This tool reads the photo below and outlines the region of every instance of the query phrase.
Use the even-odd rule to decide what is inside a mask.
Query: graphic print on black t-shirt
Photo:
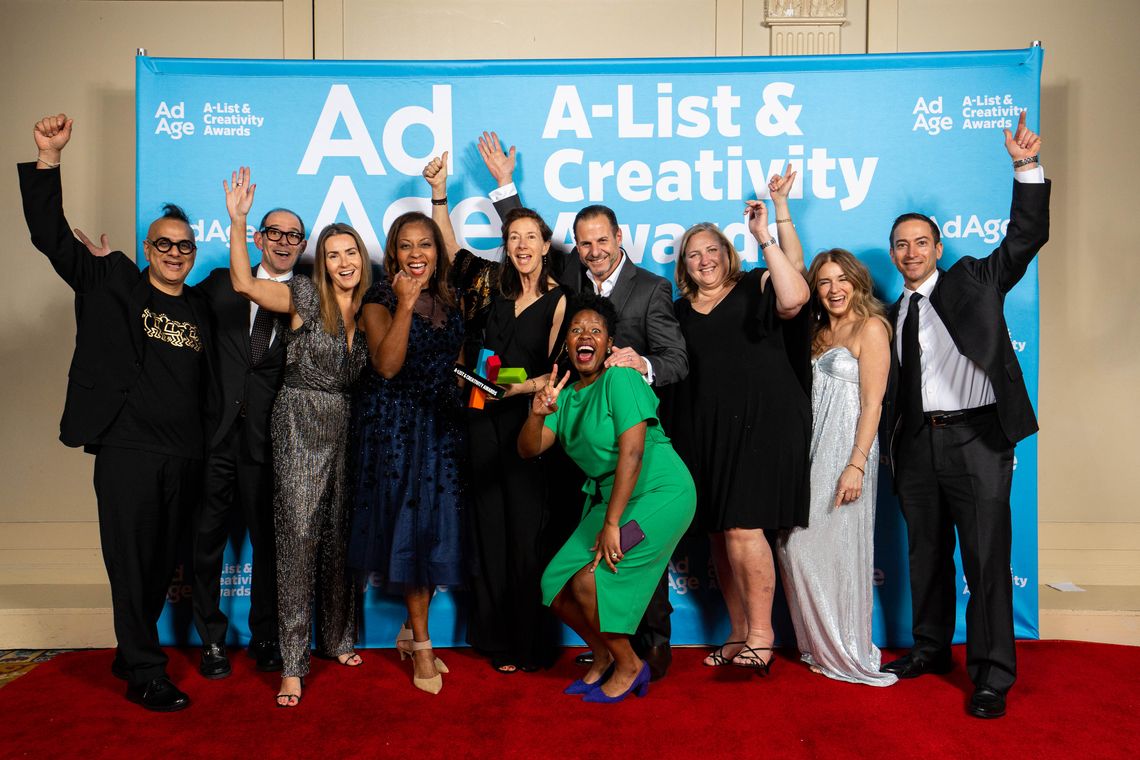
[[[160,340],[180,348],[185,347],[197,352],[201,352],[201,344],[197,325],[192,322],[183,322],[170,318],[167,314],[152,312],[150,308],[144,308],[142,315],[144,327],[144,334],[149,338]]]
[[[199,327],[185,296],[172,296],[152,288],[151,294],[139,317],[145,339],[144,344],[141,371],[133,387],[128,390],[124,407],[103,438],[103,444],[191,458],[203,457],[203,440],[200,419],[200,394],[203,352]]]

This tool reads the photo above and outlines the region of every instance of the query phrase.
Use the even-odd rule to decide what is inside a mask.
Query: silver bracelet
[[[59,168],[60,163],[52,163],[44,159],[37,157],[37,162],[41,163],[50,168]]]
[[[768,241],[763,243],[759,243],[759,250],[763,250],[769,247],[777,244],[776,238],[773,238]]]
[[[1013,161],[1013,166],[1015,169],[1038,162],[1039,154],[1033,156]]]

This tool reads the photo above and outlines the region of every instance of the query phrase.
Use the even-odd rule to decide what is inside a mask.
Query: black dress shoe
[[[200,674],[205,678],[213,680],[224,678],[230,675],[231,667],[224,646],[214,643],[203,646],[199,667]]]
[[[657,681],[665,676],[670,665],[672,657],[670,645],[667,643],[662,645],[652,646],[646,651],[643,658],[648,665],[650,670],[650,681]]]
[[[143,685],[132,685],[128,687],[126,695],[129,700],[138,704],[149,710],[160,712],[171,712],[181,710],[190,705],[190,700],[188,696],[177,688],[166,676],[160,676]]]
[[[589,666],[593,664],[594,660],[594,653],[591,651],[587,651],[582,654],[576,656],[574,662],[578,665]]]
[[[1005,713],[1005,695],[988,686],[977,686],[967,706],[967,712],[972,716],[985,719],[1002,717]]]
[[[953,664],[949,655],[929,659],[916,657],[911,653],[882,666],[879,671],[894,674],[901,679],[909,679],[928,674],[943,674],[948,673],[952,670]]]
[[[277,672],[282,670],[283,662],[278,642],[267,640],[257,640],[250,643],[247,654],[256,660],[256,670],[263,672]]]

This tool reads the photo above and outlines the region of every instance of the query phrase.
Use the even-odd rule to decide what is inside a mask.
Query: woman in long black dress
[[[808,510],[808,443],[810,439],[810,402],[785,344],[785,321],[797,317],[810,295],[802,273],[802,252],[788,213],[785,194],[796,176],[790,172],[772,179],[781,244],[769,234],[767,207],[760,201],[750,201],[744,213],[767,267],[742,272],[739,254],[717,226],[705,222],[690,228],[681,239],[675,277],[683,296],[674,305],[686,341],[690,369],[688,377],[676,390],[670,432],[697,485],[697,519],[710,538],[719,581],[732,624],[729,640],[705,659],[706,666],[733,664],[767,674],[774,635],[770,619],[776,578],[773,557],[766,532],[806,525]]]
[[[475,260],[457,244],[446,208],[446,155],[434,160],[425,168],[424,175],[432,187],[434,213],[450,253],[457,258],[456,270],[472,283],[490,283],[490,298],[484,299],[482,287],[461,287],[468,330],[467,352],[473,355],[479,345],[498,355],[503,367],[524,367],[527,381],[508,385],[504,398],[467,411],[469,468],[467,485],[471,508],[469,524],[474,561],[467,631],[468,643],[491,659],[492,666],[501,672],[529,671],[551,662],[555,654],[555,623],[541,601],[540,576],[555,544],[545,539],[550,523],[548,485],[559,477],[555,456],[524,460],[517,453],[517,438],[527,415],[530,395],[544,385],[556,349],[561,345],[566,296],[548,271],[552,232],[538,213],[521,207],[508,213],[502,224],[503,263]],[[467,355],[467,364],[474,365],[476,356]]]

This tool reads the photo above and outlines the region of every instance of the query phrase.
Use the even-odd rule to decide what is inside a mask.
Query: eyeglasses
[[[196,252],[197,246],[193,240],[182,240],[175,242],[165,237],[161,237],[154,240],[145,240],[159,252],[165,253],[170,252],[172,248],[176,248],[179,254],[188,256]]]
[[[284,231],[274,227],[264,227],[261,231],[270,241],[277,242],[283,238],[291,245],[298,245],[304,238],[303,234],[295,231]]]

